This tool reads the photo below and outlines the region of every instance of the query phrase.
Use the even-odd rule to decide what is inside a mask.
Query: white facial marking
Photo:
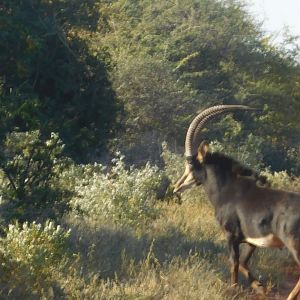
[[[247,237],[245,240],[247,242],[253,245],[260,247],[273,247],[280,248],[284,247],[284,245],[282,241],[277,237],[273,234],[270,234],[264,237],[254,238]]]
[[[181,193],[186,190],[190,188],[195,185],[196,185],[196,180],[193,173],[192,168],[189,164],[186,164],[185,171],[183,175],[177,182],[175,185],[174,189],[174,193],[180,192]]]

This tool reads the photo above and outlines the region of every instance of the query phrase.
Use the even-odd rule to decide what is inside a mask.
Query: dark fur
[[[215,153],[210,153],[208,152],[204,159],[203,164],[214,164],[220,166],[220,176],[227,176],[235,178],[242,177],[246,177],[246,178],[254,180],[258,185],[268,187],[270,186],[270,183],[268,182],[266,177],[259,174],[255,171],[250,168],[243,165],[239,162],[227,156],[217,152]],[[197,160],[196,156],[192,158],[192,163],[195,168],[202,168],[201,163]]]
[[[193,169],[197,174],[197,184],[203,184],[209,198],[215,209],[216,217],[226,235],[229,248],[231,264],[231,281],[234,286],[238,281],[237,275],[239,270],[248,278],[251,285],[255,288],[260,289],[261,285],[252,275],[248,270],[247,263],[256,247],[250,243],[246,242],[246,238],[264,238],[269,235],[273,235],[275,242],[268,246],[277,247],[281,247],[286,246],[290,251],[300,267],[300,194],[277,190],[265,187],[261,187],[257,185],[257,173],[228,157],[218,153],[206,153],[203,162],[199,162],[196,158],[191,162]],[[298,283],[288,298],[290,300],[295,300],[300,291],[300,278]],[[247,245],[240,254],[239,246],[242,242]]]

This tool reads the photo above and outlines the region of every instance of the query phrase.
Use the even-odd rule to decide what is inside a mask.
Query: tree
[[[138,161],[139,160],[160,160],[161,144],[164,140],[173,141],[172,146],[176,148],[176,136],[184,134],[186,124],[190,116],[190,112],[196,108],[195,93],[187,84],[180,83],[167,62],[159,57],[155,57],[145,54],[139,54],[131,56],[126,53],[120,55],[114,75],[113,80],[117,96],[122,100],[125,112],[123,121],[126,133],[116,145],[117,149],[124,149],[127,155],[127,159]]]
[[[114,126],[119,106],[115,98],[107,72],[109,65],[109,55],[102,46],[92,50],[88,43],[89,36],[93,35],[98,25],[100,16],[97,8],[99,1],[85,1],[81,3],[77,1],[34,1],[10,0],[3,2],[1,10],[1,47],[0,62],[1,102],[0,113],[3,126],[1,130],[3,138],[5,133],[16,128],[20,130],[33,130],[41,128],[43,133],[58,132],[66,144],[66,152],[78,161],[86,161],[105,148],[107,141],[114,133]]]
[[[124,80],[113,82],[117,90],[121,90],[120,99],[127,108],[126,112],[130,120],[130,112],[143,110],[135,99],[144,95],[144,89],[140,89],[140,85],[147,86],[148,103],[155,103],[155,92],[151,93],[151,85],[156,88],[149,70],[153,65],[153,69],[158,70],[152,61],[163,61],[178,86],[188,86],[192,92],[183,103],[187,111],[177,109],[180,104],[180,100],[171,100],[162,93],[159,108],[169,110],[173,101],[174,115],[181,114],[181,120],[190,119],[196,112],[195,106],[198,110],[211,105],[223,103],[239,103],[264,108],[264,114],[253,121],[238,114],[236,120],[245,124],[245,129],[231,139],[227,137],[223,142],[238,144],[247,139],[246,134],[253,133],[258,136],[264,136],[265,140],[260,147],[267,165],[271,164],[277,170],[287,165],[287,146],[298,147],[299,128],[297,118],[300,109],[299,100],[300,65],[297,59],[300,51],[295,48],[289,48],[291,39],[289,36],[282,48],[273,46],[261,28],[261,24],[256,23],[247,12],[243,3],[236,1],[187,0],[181,1],[129,1],[119,0],[103,6],[102,11],[107,23],[107,30],[104,36],[100,34],[95,38],[108,47],[116,66],[112,71],[113,76]],[[160,131],[160,125],[166,131],[185,126],[184,122],[178,123],[178,117],[167,123],[162,117],[158,122],[152,124],[155,131]],[[140,74],[137,84],[125,90],[128,68],[124,68],[124,59],[129,56],[128,62],[135,74]],[[171,135],[165,137],[167,141],[177,139],[178,144],[184,142],[184,134],[182,130],[176,130],[176,134],[170,139]],[[148,62],[142,65],[140,59],[130,60],[130,57],[145,57]],[[211,135],[212,139],[221,136],[215,131]],[[153,105],[152,115],[156,115],[157,107]],[[134,127],[142,135],[143,128]],[[147,80],[141,79],[143,74],[147,74]],[[278,166],[278,161],[284,162]]]
[[[28,220],[37,220],[41,221],[48,218],[55,219],[61,217],[63,213],[68,210],[68,199],[72,195],[72,191],[62,187],[59,181],[59,175],[70,165],[70,160],[64,158],[62,154],[64,145],[62,143],[57,134],[52,133],[47,139],[42,138],[39,131],[34,131],[30,132],[13,132],[7,135],[0,153],[0,158],[1,200],[1,216],[6,222],[15,219],[23,221]]]

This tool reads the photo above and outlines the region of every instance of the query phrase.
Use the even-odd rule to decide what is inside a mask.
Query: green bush
[[[164,167],[166,175],[170,178],[173,183],[181,176],[184,169],[184,158],[175,153],[170,151],[166,142],[165,142],[163,143],[162,144],[162,153],[161,155],[164,162]]]
[[[70,232],[62,229],[59,225],[55,226],[53,222],[47,221],[44,225],[33,223],[25,223],[21,225],[17,223],[9,225],[6,231],[6,236],[0,239],[1,250],[0,279],[0,283],[2,294],[1,296],[8,296],[8,292],[11,297],[21,297],[30,298],[34,295],[41,296],[46,294],[53,289],[54,283],[53,272],[64,266],[64,261],[66,264],[68,257],[68,243]]]
[[[70,191],[61,188],[59,184],[59,176],[64,169],[68,166],[69,161],[61,155],[64,147],[57,134],[53,133],[49,138],[43,138],[38,130],[31,132],[13,132],[7,135],[1,153],[1,163],[2,187],[1,191],[2,203],[2,217],[7,221],[12,219],[25,220],[31,220],[53,218],[59,217],[68,207],[68,198],[70,195]]]

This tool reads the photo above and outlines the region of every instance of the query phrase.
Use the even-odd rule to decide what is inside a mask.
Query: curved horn
[[[230,112],[238,110],[252,110],[257,111],[257,109],[242,105],[218,105],[206,109],[196,116],[190,125],[186,135],[185,146],[185,154],[186,158],[189,158],[196,154],[198,145],[195,143],[198,136],[200,132],[208,120],[209,120],[221,114]]]

